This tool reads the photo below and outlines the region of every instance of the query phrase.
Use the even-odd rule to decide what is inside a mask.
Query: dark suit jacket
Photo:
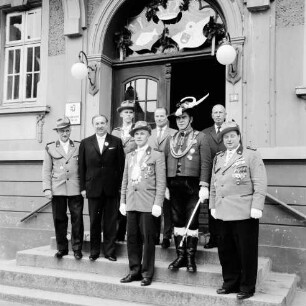
[[[219,139],[217,135],[215,130],[215,126],[214,125],[210,127],[205,129],[202,131],[207,137],[208,142],[210,147],[211,153],[211,157],[213,160],[217,152],[226,150],[222,139],[221,138]]]
[[[113,196],[117,195],[121,185],[122,178],[124,167],[124,162],[125,158],[121,139],[120,139],[107,133],[102,153],[101,155],[97,139],[95,134],[82,140],[80,145],[79,154],[79,160],[80,182],[81,191],[86,190],[86,196],[89,198],[93,198],[101,196],[103,192],[107,196]]]

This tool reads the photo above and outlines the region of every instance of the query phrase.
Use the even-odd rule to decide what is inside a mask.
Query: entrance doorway
[[[205,58],[205,59],[173,63],[172,65],[170,103],[170,114],[176,110],[176,105],[183,97],[192,96],[198,100],[209,93],[209,97],[198,106],[194,118],[193,127],[197,130],[202,131],[203,129],[213,125],[213,121],[211,117],[211,110],[214,105],[219,104],[225,105],[225,66],[219,64],[214,57]],[[176,128],[175,120],[170,120],[170,126]]]

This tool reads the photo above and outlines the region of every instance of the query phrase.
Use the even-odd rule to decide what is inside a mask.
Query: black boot
[[[187,236],[187,271],[192,273],[196,272],[197,269],[195,261],[195,254],[197,249],[198,239],[197,237]]]
[[[179,235],[178,236],[174,236],[174,240],[175,242],[177,255],[178,257],[169,265],[168,269],[176,271],[180,268],[182,267],[186,267],[187,263],[186,258],[186,241],[185,239],[182,246],[180,246],[180,243],[183,237]]]

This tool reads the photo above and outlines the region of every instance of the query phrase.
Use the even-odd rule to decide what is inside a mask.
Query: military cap
[[[70,118],[64,117],[63,118],[59,118],[56,122],[56,127],[52,130],[64,129],[62,128],[70,127],[71,123],[69,119]]]
[[[122,102],[120,106],[120,107],[117,108],[117,112],[119,113],[123,110],[128,109],[135,111],[135,101],[131,100],[126,100]]]
[[[176,117],[180,116],[185,112],[190,113],[188,114],[192,115],[193,108],[198,105],[206,99],[209,95],[210,94],[207,94],[199,100],[197,101],[195,97],[193,97],[189,96],[182,99],[176,104],[177,110],[175,111],[176,112],[171,114],[167,117],[175,116]]]
[[[145,130],[149,132],[150,135],[151,133],[151,128],[149,124],[145,121],[137,121],[131,131],[130,130],[130,134],[133,138],[135,133],[138,130]]]
[[[225,134],[231,131],[238,131],[240,135],[240,129],[238,124],[233,120],[231,121],[225,122],[221,125],[219,137],[220,135],[221,139],[224,135]]]

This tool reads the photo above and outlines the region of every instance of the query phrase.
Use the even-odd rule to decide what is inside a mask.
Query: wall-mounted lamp
[[[94,63],[90,65],[88,65],[88,59],[86,53],[82,51],[80,51],[78,57],[79,58],[79,62],[72,65],[71,69],[71,73],[73,77],[79,80],[83,79],[87,76],[89,80],[89,92],[91,95],[95,95],[99,90],[98,85],[98,80],[99,74],[97,73],[98,69],[99,68],[97,63]]]
[[[224,65],[228,65],[233,63],[235,61],[237,54],[235,49],[231,44],[230,36],[229,33],[227,33],[216,53],[216,57],[219,63]]]

